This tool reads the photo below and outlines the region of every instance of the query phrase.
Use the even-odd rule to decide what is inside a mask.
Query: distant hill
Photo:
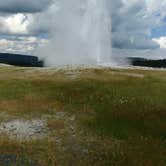
[[[147,67],[162,68],[166,68],[166,59],[153,60],[144,58],[134,57],[129,57],[128,59],[131,63],[133,66],[138,66]]]
[[[18,66],[29,67],[43,67],[44,65],[42,60],[41,62],[38,58],[38,57],[27,55],[16,54],[4,53],[0,53],[0,63],[12,65]]]

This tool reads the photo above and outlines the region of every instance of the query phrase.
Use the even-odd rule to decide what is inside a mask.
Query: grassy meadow
[[[30,166],[85,166],[155,166],[166,166],[166,71],[158,70],[122,69],[98,68],[91,68],[41,69],[29,68],[7,67],[0,67],[0,123],[8,122],[17,119],[27,120],[38,119],[44,119],[48,133],[47,137],[28,140],[13,138],[6,133],[0,133],[0,165],[7,165],[6,158],[9,158],[9,165],[17,166],[21,165]],[[54,116],[62,115],[59,119]]]

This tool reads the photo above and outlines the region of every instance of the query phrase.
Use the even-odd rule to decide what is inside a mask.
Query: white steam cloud
[[[109,9],[107,8],[108,4],[107,0],[101,0],[103,1],[95,0],[69,0],[71,1],[64,0],[60,0],[62,1],[57,1],[46,11],[48,15],[52,16],[52,22],[50,30],[50,36],[51,36],[50,40],[46,46],[38,49],[36,53],[39,56],[44,59],[47,66],[51,66],[71,64],[94,64],[106,62],[110,62],[111,58],[111,18]]]

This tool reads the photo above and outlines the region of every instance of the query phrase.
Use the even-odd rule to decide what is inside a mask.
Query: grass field
[[[46,136],[32,137],[28,135],[26,139],[18,136],[12,136],[12,130],[2,129],[0,136],[0,165],[6,165],[45,166],[93,166],[166,166],[166,71],[158,70],[120,69],[98,68],[39,69],[29,68],[7,67],[0,67],[0,126],[16,120],[26,121],[30,122],[35,119],[43,121],[46,129]]]

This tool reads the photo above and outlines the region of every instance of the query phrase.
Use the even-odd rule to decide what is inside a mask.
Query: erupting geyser
[[[72,64],[93,64],[93,65],[101,63],[111,63],[111,19],[110,12],[107,7],[109,6],[109,0],[60,0],[58,1],[56,0],[52,7],[55,18],[54,25],[51,25],[52,27],[51,35],[52,37],[49,42],[44,48],[40,48],[38,54],[42,54],[43,57],[45,57],[46,65],[49,66],[63,65]]]

